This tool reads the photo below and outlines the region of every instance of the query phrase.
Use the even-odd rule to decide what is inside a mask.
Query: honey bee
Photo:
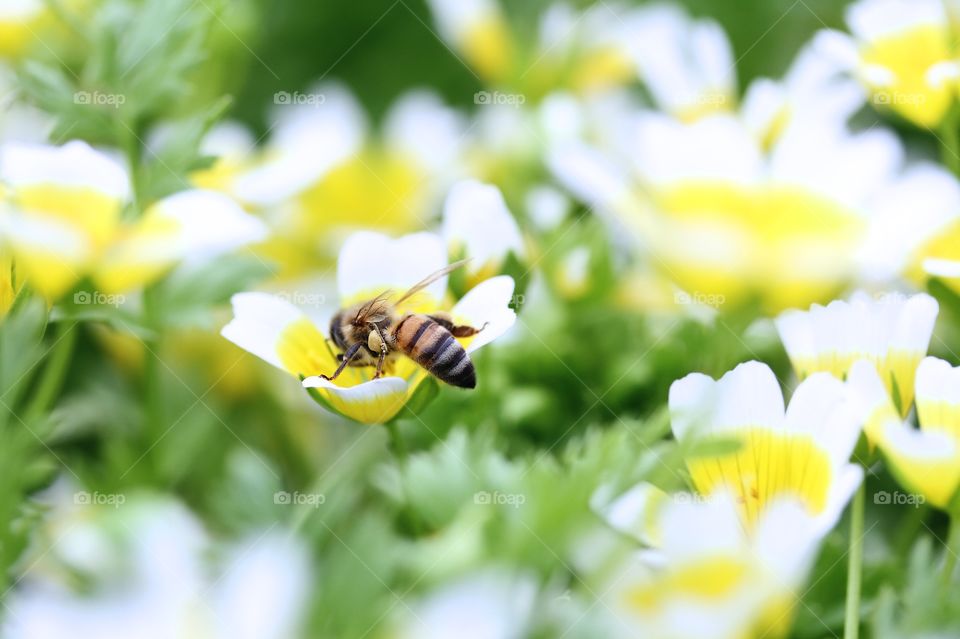
[[[399,314],[397,306],[442,277],[464,265],[467,260],[462,260],[435,272],[416,284],[397,299],[392,301],[390,291],[386,291],[372,299],[340,310],[332,317],[330,325],[330,338],[341,351],[338,367],[331,376],[321,375],[324,379],[335,380],[347,366],[376,366],[375,379],[382,376],[384,368],[401,356],[406,356],[440,380],[453,386],[471,389],[476,387],[475,368],[464,348],[455,338],[474,336],[485,328],[486,324],[478,328],[465,325],[456,325],[449,314],[441,312],[429,314],[407,313]]]

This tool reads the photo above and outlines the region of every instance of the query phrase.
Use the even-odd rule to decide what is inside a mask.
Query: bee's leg
[[[362,345],[360,344],[354,344],[343,354],[339,356],[340,364],[331,376],[321,374],[318,376],[329,381],[336,379],[349,364],[351,360],[358,352]]]
[[[455,337],[470,337],[484,330],[489,323],[485,321],[484,325],[479,328],[466,325],[456,325],[449,314],[443,312],[429,315],[429,317],[451,333]]]
[[[376,366],[376,370],[373,379],[377,379],[381,377],[383,373],[383,368],[386,357],[389,351],[387,344],[379,327],[374,324],[373,331],[370,336],[376,335],[376,338],[367,341],[378,342],[379,350],[380,352]]]

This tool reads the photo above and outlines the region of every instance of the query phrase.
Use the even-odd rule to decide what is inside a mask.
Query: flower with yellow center
[[[367,424],[386,423],[398,414],[429,375],[411,359],[402,356],[381,378],[373,379],[374,369],[365,367],[348,367],[332,382],[319,376],[332,374],[339,364],[332,342],[327,339],[328,321],[321,328],[290,302],[266,293],[242,293],[233,297],[234,319],[222,329],[222,335],[239,346],[292,375],[305,377],[302,385],[315,391],[315,396],[329,408],[346,417]],[[386,291],[401,293],[432,273],[447,266],[447,250],[442,238],[432,233],[412,234],[396,239],[374,232],[358,232],[350,237],[342,248],[338,261],[337,278],[341,308],[369,300]],[[397,313],[429,313],[448,310],[455,322],[485,328],[475,336],[460,339],[468,354],[499,337],[513,325],[516,317],[508,305],[513,294],[514,281],[506,275],[482,281],[450,308],[446,297],[447,277],[438,279],[420,293],[397,306]],[[336,309],[329,308],[331,317]]]
[[[839,379],[845,379],[854,363],[862,358],[871,361],[883,380],[888,392],[894,397],[904,416],[909,412],[914,396],[914,377],[918,366],[927,351],[938,312],[937,301],[925,293],[908,297],[892,293],[875,299],[862,292],[857,292],[847,301],[833,301],[828,306],[812,305],[808,311],[790,310],[779,316],[775,324],[800,380],[819,372],[827,372]]]
[[[640,113],[623,132],[624,148],[619,154],[574,143],[559,145],[550,153],[549,162],[556,176],[584,200],[611,216],[616,226],[629,232],[639,249],[662,274],[694,297],[716,299],[728,309],[757,300],[770,312],[832,299],[857,272],[857,252],[864,240],[866,224],[876,192],[896,173],[902,158],[901,145],[889,132],[876,130],[852,134],[836,126],[835,118],[823,123],[795,117],[768,149],[738,117],[715,114],[688,124],[660,114]]]
[[[811,568],[825,530],[803,505],[784,496],[764,510],[750,533],[744,530],[738,511],[737,496],[723,489],[706,500],[683,494],[667,495],[649,485],[640,487],[645,497],[657,499],[634,504],[647,512],[659,536],[650,549],[638,553],[625,564],[603,596],[609,608],[630,631],[630,636],[655,637],[659,639],[754,639],[785,636],[791,624],[794,602]],[[629,535],[636,530],[622,529]]]
[[[6,204],[0,211],[0,227],[5,231],[2,239],[12,256],[22,280],[47,299],[54,302],[85,277],[90,277],[102,293],[118,293],[142,286],[158,279],[181,260],[204,259],[265,237],[264,225],[244,212],[226,196],[208,191],[193,190],[181,192],[151,204],[139,219],[129,224],[120,219],[129,194],[129,180],[124,168],[108,156],[79,141],[60,146],[9,143],[0,148],[0,181],[5,185]]]
[[[891,466],[892,471],[905,488],[921,495],[935,507],[960,513],[960,508],[954,499],[960,486],[960,370],[935,357],[925,357],[916,370],[916,401],[919,430],[903,422],[875,369],[868,360],[855,363],[850,372],[849,383],[859,399],[866,426]]]
[[[938,127],[957,96],[957,80],[960,75],[952,42],[948,18],[942,0],[861,0],[848,7],[846,17],[853,37],[830,31],[819,34],[817,38],[820,47],[831,54],[859,79],[871,95],[874,106],[890,109],[910,121],[924,128]]]
[[[400,98],[388,111],[381,136],[372,135],[361,106],[345,88],[328,83],[300,92],[278,94],[269,141],[261,150],[254,149],[249,135],[236,125],[215,130],[205,142],[205,149],[219,158],[213,166],[192,176],[197,184],[225,192],[249,210],[261,212],[271,225],[273,236],[256,250],[280,266],[280,277],[296,277],[334,261],[336,246],[347,233],[360,229],[378,229],[404,233],[426,225],[418,212],[431,209],[458,172],[465,122],[463,117],[430,92],[413,91]],[[317,237],[328,238],[328,243],[315,241]]]
[[[798,501],[809,515],[817,520],[825,531],[831,528],[862,479],[862,468],[848,462],[860,432],[860,426],[843,382],[825,373],[812,374],[798,386],[786,410],[780,387],[770,367],[758,362],[747,362],[727,373],[718,381],[697,372],[672,383],[669,396],[671,423],[676,438],[681,442],[731,440],[739,446],[735,451],[690,458],[687,463],[693,484],[700,494],[709,497],[718,491],[729,490],[736,496],[742,521],[748,530],[755,526],[771,503],[783,497]]]
[[[885,189],[878,199],[876,214],[871,221],[870,236],[864,252],[865,275],[882,283],[904,275],[922,288],[930,277],[938,278],[954,290],[960,293],[960,183],[954,175],[942,167],[929,163],[918,163]],[[910,214],[904,215],[906,209]]]

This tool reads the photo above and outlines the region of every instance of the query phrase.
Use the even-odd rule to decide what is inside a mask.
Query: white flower
[[[511,574],[503,570],[487,569],[441,586],[421,600],[412,604],[392,637],[399,639],[447,639],[454,636],[460,639],[520,639],[526,636],[530,626],[537,589],[535,581],[529,576]]]
[[[847,7],[846,18],[853,37],[833,31],[820,32],[816,40],[816,46],[831,55],[861,81],[871,95],[874,106],[891,109],[903,117],[925,128],[937,127],[956,97],[960,69],[952,51],[950,29],[943,3],[939,0],[861,0]]]
[[[925,293],[908,297],[892,294],[874,300],[862,292],[857,292],[847,301],[834,301],[826,306],[814,305],[807,311],[788,310],[776,319],[777,328],[794,368],[801,379],[818,372],[827,372],[839,379],[845,379],[855,361],[866,358],[873,363],[891,396],[895,396],[904,416],[909,412],[914,397],[913,384],[915,372],[929,345],[938,311],[937,301]]]
[[[184,191],[151,204],[138,220],[124,223],[120,214],[130,195],[129,177],[124,167],[107,155],[81,142],[71,142],[61,147],[14,143],[0,147],[0,182],[4,183],[6,203],[0,210],[0,227],[18,270],[32,287],[50,300],[56,300],[84,277],[89,275],[103,292],[121,292],[153,282],[181,261],[201,261],[266,237],[266,227],[223,195],[199,190]]]
[[[300,543],[289,535],[277,531],[252,535],[234,547],[218,547],[194,516],[178,503],[146,496],[111,495],[125,499],[121,505],[56,507],[49,522],[50,546],[36,560],[6,604],[11,613],[3,635],[8,639],[54,639],[68,636],[113,639],[134,636],[143,639],[187,639],[191,637],[269,639],[290,639],[297,636],[310,586],[309,557]],[[84,593],[73,590],[77,573],[85,576],[93,587]],[[213,550],[219,549],[225,560],[212,571],[209,562]]]
[[[325,338],[326,327],[320,329],[290,302],[265,293],[242,293],[233,297],[234,318],[221,333],[237,345],[295,376],[304,375],[303,386],[316,390],[317,396],[333,410],[362,423],[384,423],[396,416],[428,375],[412,359],[400,358],[392,371],[378,379],[372,379],[373,371],[358,367],[348,367],[333,382],[319,376],[332,374],[338,364],[331,346]],[[387,291],[400,293],[447,265],[447,252],[443,239],[432,233],[412,234],[396,239],[374,232],[360,232],[351,236],[339,253],[337,277],[341,308],[367,300]],[[513,325],[516,317],[508,305],[513,294],[514,283],[511,277],[499,276],[481,282],[448,310],[455,321],[476,327],[487,326],[478,335],[460,339],[468,354],[496,339]],[[448,279],[444,276],[399,307],[398,312],[430,313],[447,309],[446,292]]]
[[[865,427],[887,459],[893,473],[908,490],[918,494],[938,508],[952,510],[954,497],[960,485],[960,370],[937,358],[926,356],[916,369],[916,400],[919,429],[902,422],[886,389],[869,361],[856,361],[850,372],[850,384],[859,399]]]
[[[758,362],[746,362],[716,380],[695,372],[673,383],[670,389],[669,402],[672,429],[679,442],[729,440],[740,443],[735,452],[693,457],[687,463],[693,483],[699,493],[708,497],[719,491],[728,490],[735,494],[744,525],[749,529],[759,522],[769,505],[784,497],[801,503],[823,534],[832,529],[862,478],[862,468],[848,462],[860,433],[860,424],[843,382],[825,373],[811,375],[798,386],[785,411],[782,391],[770,367]]]
[[[872,203],[880,187],[890,181],[900,166],[903,152],[895,136],[879,129],[853,135],[834,125],[817,125],[801,118],[794,118],[768,149],[733,115],[712,115],[687,124],[662,114],[640,113],[623,135],[631,150],[625,158],[580,144],[558,145],[549,155],[549,164],[558,178],[591,204],[611,213],[662,274],[690,293],[719,296],[731,307],[756,299],[773,311],[831,298],[857,273],[856,253],[862,244]]]
[[[660,541],[627,562],[603,597],[628,631],[622,636],[667,637],[674,639],[737,639],[756,636],[779,636],[789,628],[794,602],[816,555],[822,535],[817,522],[800,503],[783,496],[761,513],[750,534],[746,534],[740,520],[735,496],[723,490],[704,501],[685,494],[666,495],[649,485],[645,493],[658,499],[647,509],[651,527],[657,528]]]

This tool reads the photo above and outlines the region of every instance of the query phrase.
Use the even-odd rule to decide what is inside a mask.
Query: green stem
[[[940,130],[941,136],[941,159],[954,175],[960,176],[960,111],[954,106],[949,112],[945,118]]]
[[[25,412],[25,420],[27,424],[33,424],[49,407],[60,392],[73,352],[77,337],[76,323],[68,325],[62,322],[57,324],[56,339],[54,343],[53,350],[33,398]]]
[[[863,549],[863,539],[864,517],[866,487],[863,481],[857,491],[852,507],[851,516],[848,573],[844,635],[844,639],[857,639],[859,635],[861,588]]]
[[[957,562],[957,557],[960,552],[960,516],[956,515],[952,515],[950,521],[950,530],[945,551],[945,561],[942,574],[943,584],[948,586],[951,581]]]

